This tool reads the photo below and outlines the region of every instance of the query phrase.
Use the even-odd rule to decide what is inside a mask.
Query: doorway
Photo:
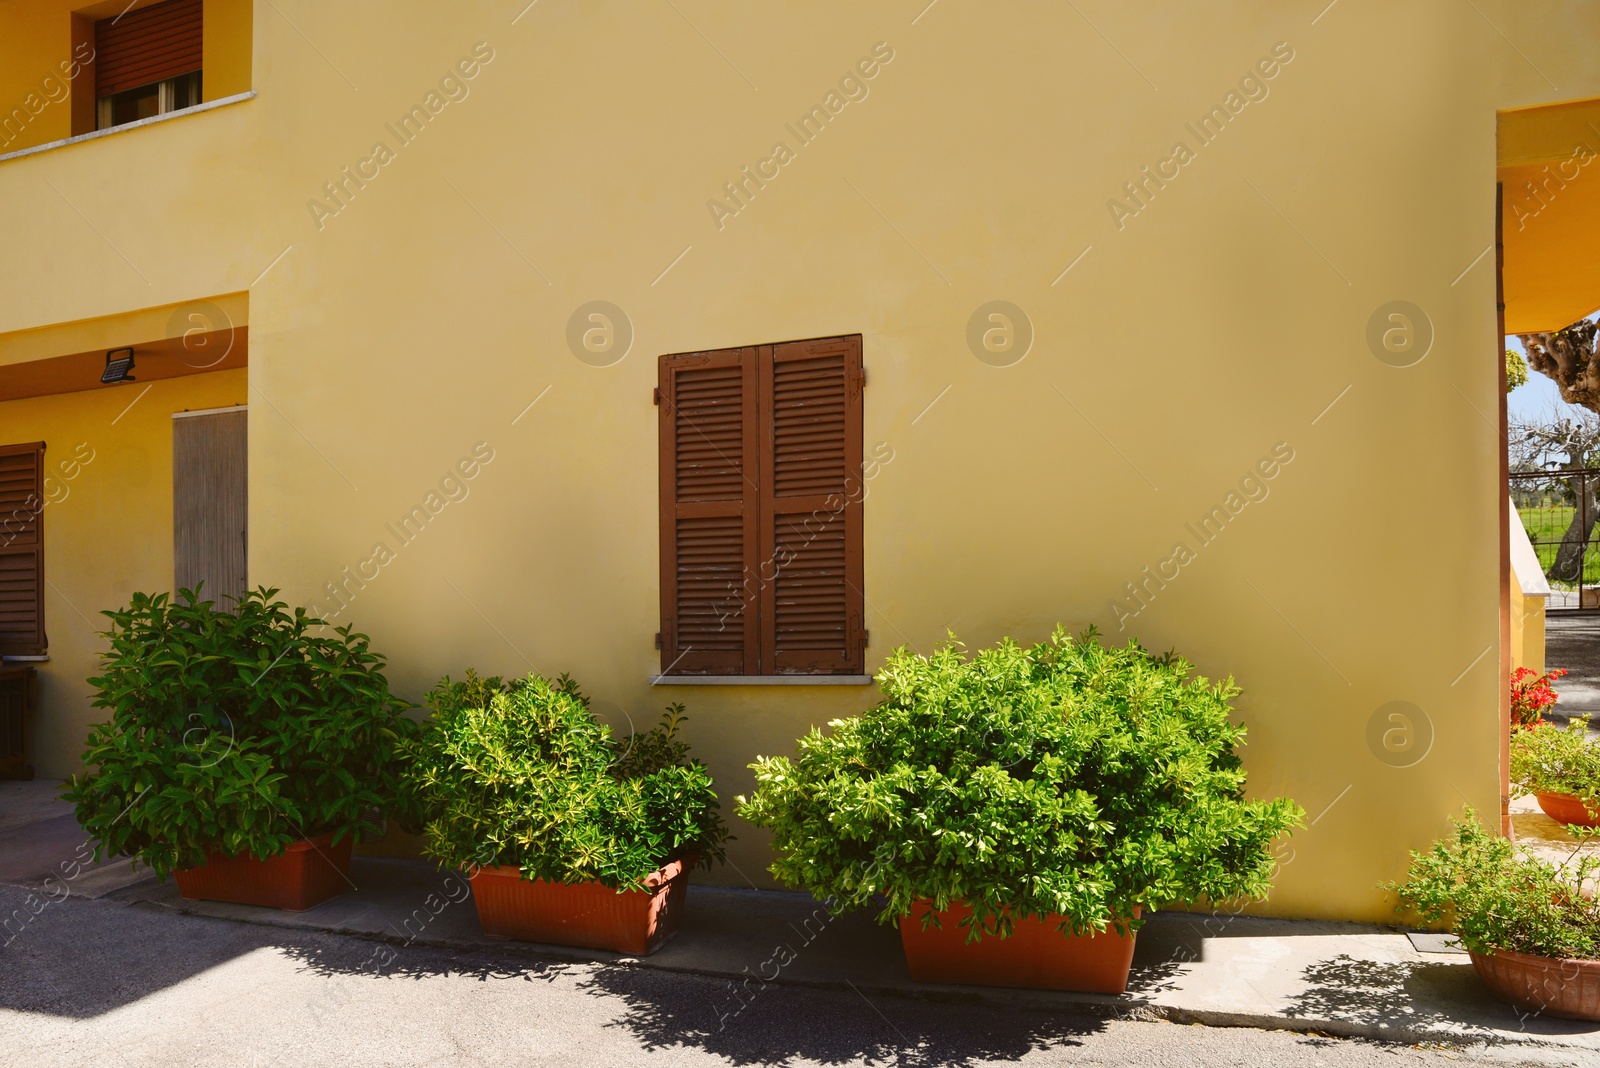
[[[247,410],[243,407],[173,414],[174,589],[200,590],[199,596],[225,609],[246,592],[248,579],[247,434]]]

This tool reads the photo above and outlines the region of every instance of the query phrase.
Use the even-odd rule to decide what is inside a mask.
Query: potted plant
[[[1588,716],[1573,716],[1565,728],[1543,720],[1512,734],[1510,750],[1510,776],[1512,784],[1522,793],[1534,793],[1540,807],[1548,816],[1564,824],[1590,827],[1600,825],[1600,746],[1589,740]]]
[[[176,597],[136,593],[128,607],[104,613],[112,622],[92,705],[110,710],[110,720],[91,727],[82,761],[89,770],[69,779],[62,797],[74,803],[78,821],[96,842],[96,856],[131,855],[164,878],[174,871],[182,896],[303,910],[346,890],[352,839],[370,809],[396,811],[401,804],[398,742],[416,729],[383,678],[383,658],[371,651],[367,637],[343,627],[329,633],[313,633],[323,622],[274,599],[278,591],[262,587],[245,595],[228,611],[186,589]]]
[[[1173,655],[1154,656],[1137,645],[1106,649],[1092,628],[1079,640],[1058,628],[1049,641],[1024,649],[1009,639],[968,659],[954,638],[925,657],[899,648],[877,676],[884,698],[876,707],[801,738],[798,759],[764,758],[755,762],[756,792],[738,799],[739,815],[774,833],[775,877],[845,907],[878,906],[880,922],[898,922],[912,978],[920,980],[1122,993],[1143,911],[1165,904],[1264,896],[1270,887],[1273,841],[1298,823],[1304,812],[1290,800],[1245,800],[1245,774],[1235,750],[1246,732],[1230,720],[1235,684],[1191,677],[1191,664]]]
[[[1397,911],[1411,919],[1452,930],[1468,953],[1479,976],[1494,994],[1523,1011],[1590,1021],[1600,1020],[1600,908],[1585,889],[1600,873],[1600,857],[1577,858],[1578,849],[1560,866],[1520,853],[1512,842],[1483,828],[1469,806],[1462,820],[1453,820],[1453,832],[1435,842],[1427,852],[1412,851],[1407,881],[1382,885],[1398,896]],[[1574,826],[1580,844],[1600,831]]]
[[[537,675],[507,683],[469,673],[464,681],[445,680],[428,696],[435,712],[415,743],[413,774],[418,805],[425,814],[425,852],[469,873],[482,928],[487,935],[645,955],[655,950],[675,931],[682,912],[690,868],[722,859],[726,834],[711,776],[677,735],[684,719],[682,705],[670,706],[655,729],[620,740],[594,716],[575,682],[563,674],[555,683]]]

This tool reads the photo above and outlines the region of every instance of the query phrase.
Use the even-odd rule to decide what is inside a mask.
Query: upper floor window
[[[95,23],[96,128],[101,130],[201,104],[203,21],[203,0],[166,0]]]

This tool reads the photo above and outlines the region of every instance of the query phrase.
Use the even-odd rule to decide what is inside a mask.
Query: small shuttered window
[[[43,595],[43,442],[15,445],[0,445],[0,655],[37,656],[46,652]]]
[[[659,367],[662,632],[662,670],[665,675],[861,674],[864,662],[862,396],[861,337],[851,336],[664,356]]]
[[[97,98],[103,98],[198,71],[202,66],[202,0],[167,0],[98,21],[95,25],[95,73]]]

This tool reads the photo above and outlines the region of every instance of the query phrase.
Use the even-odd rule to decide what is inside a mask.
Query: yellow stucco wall
[[[1470,8],[1450,3],[1325,5],[987,5],[729,4],[435,5],[392,18],[379,5],[283,1],[255,12],[255,101],[0,165],[0,197],[34,207],[7,222],[13,255],[0,260],[0,332],[248,288],[251,307],[251,576],[310,602],[385,542],[395,554],[343,613],[391,657],[393,682],[415,699],[443,672],[571,671],[613,723],[647,722],[671,699],[688,703],[690,735],[728,799],[752,786],[747,762],[873,700],[870,688],[649,688],[657,623],[656,354],[860,331],[864,338],[866,443],[893,449],[865,503],[869,666],[902,641],[925,651],[951,627],[971,643],[1040,638],[1058,621],[1182,651],[1206,674],[1240,679],[1253,793],[1294,795],[1316,822],[1296,836],[1266,913],[1386,919],[1378,889],[1463,803],[1498,811],[1498,435],[1492,421],[1500,375],[1492,255],[1496,109],[1600,92],[1600,12],[1484,0],[1479,6],[1561,85],[1558,92]],[[894,58],[734,216],[716,220],[707,203],[759,162],[881,42]],[[635,335],[627,357],[605,368],[579,361],[564,340],[573,310],[597,298],[624,308]],[[997,299],[1023,308],[1036,337],[1025,359],[1007,368],[979,362],[965,337],[975,309]],[[494,457],[411,545],[386,530],[481,443]],[[1124,192],[1232,92],[1239,113],[1141,205]],[[1376,358],[1366,338],[1394,300],[1422,308],[1432,340],[1421,362]],[[741,823],[721,881],[767,885],[765,837]],[[1391,753],[1368,739],[1396,700],[1420,709],[1416,751]],[[1127,595],[1183,541],[1195,556],[1142,607]],[[1203,546],[1188,528],[1233,493],[1240,507],[1222,536]],[[436,94],[425,133],[399,146],[388,125]],[[343,177],[384,140],[393,156],[359,186]],[[56,737],[40,758],[47,772],[70,771],[75,754]],[[1293,454],[1266,483],[1252,473],[1277,450]],[[324,184],[344,179],[348,193],[335,215]],[[445,87],[440,82],[464,60],[475,76]]]
[[[94,88],[92,67],[82,64],[93,56],[93,22],[161,0],[104,0],[90,5],[77,0],[0,0],[0,52],[6,59],[0,66],[0,154],[32,147],[94,130]],[[251,88],[252,0],[203,0],[203,100],[209,101],[243,92]]]
[[[50,662],[40,665],[35,766],[42,775],[61,775],[75,767],[88,726],[106,715],[88,706],[92,691],[85,680],[95,673],[104,643],[98,636],[108,623],[98,612],[125,604],[134,591],[170,590],[173,579],[172,412],[243,404],[247,391],[245,370],[210,373],[99,391],[0,402],[0,437],[9,442],[46,440],[45,530],[46,614]]]
[[[203,47],[203,100],[212,101],[244,92],[251,89],[253,0],[205,0],[203,11],[204,28]]]
[[[75,5],[68,0],[51,3],[25,3],[20,0],[0,0],[0,24],[5,26],[6,63],[0,63],[0,152],[14,151],[72,135],[71,88],[81,78],[88,96],[94,90],[80,64],[73,63],[73,27],[71,13]]]
[[[1513,636],[1512,649],[1512,667],[1529,667],[1536,672],[1543,673],[1545,656],[1545,621],[1546,603],[1543,597],[1526,595],[1513,583],[1511,594]]]

